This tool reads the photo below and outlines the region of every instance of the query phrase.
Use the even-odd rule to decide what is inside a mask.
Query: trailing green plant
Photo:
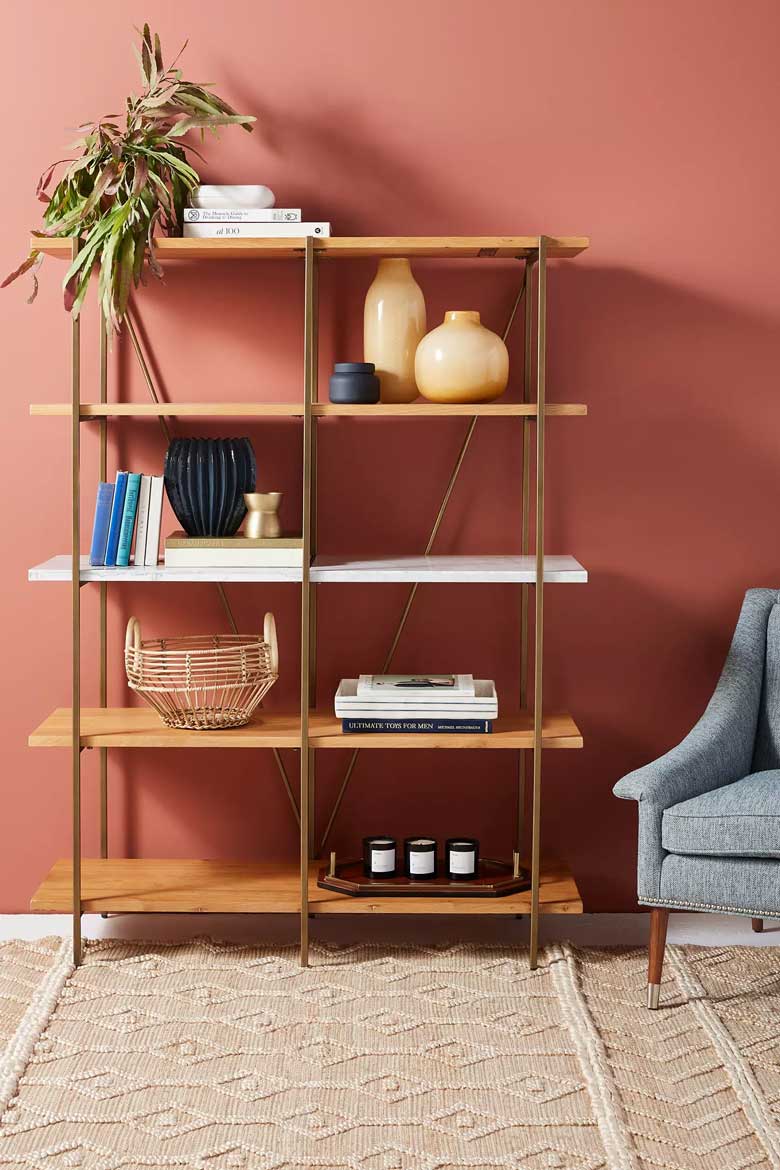
[[[144,84],[142,95],[127,98],[125,115],[110,115],[77,128],[84,134],[71,147],[82,151],[77,158],[60,160],[46,169],[38,182],[36,194],[47,205],[41,228],[31,234],[37,237],[81,237],[81,247],[64,279],[65,308],[78,317],[93,271],[98,268],[98,296],[107,321],[117,331],[124,316],[132,287],[144,282],[146,268],[159,278],[163,272],[155,255],[154,235],[177,232],[188,193],[199,184],[199,175],[187,159],[187,152],[203,158],[190,142],[182,141],[190,131],[217,132],[225,125],[236,124],[251,132],[254,117],[239,115],[206,84],[185,81],[176,64],[187,43],[169,67],[164,67],[159,37],[144,24],[139,49],[133,46]],[[24,262],[1,283],[3,287],[30,270],[34,281],[30,303],[39,291],[36,270],[44,255],[34,247]],[[68,165],[50,196],[47,192],[58,167]]]

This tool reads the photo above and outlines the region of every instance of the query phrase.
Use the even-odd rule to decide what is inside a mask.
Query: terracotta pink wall
[[[635,811],[609,795],[617,777],[677,741],[711,691],[745,587],[780,584],[778,565],[778,189],[776,52],[780,16],[770,0],[657,3],[397,0],[390,5],[236,0],[225,8],[187,3],[75,3],[11,6],[5,14],[3,223],[0,268],[14,267],[36,220],[35,179],[70,139],[67,127],[114,108],[138,81],[130,51],[134,23],[150,19],[169,54],[189,35],[184,67],[261,120],[254,136],[229,131],[209,151],[204,176],[217,181],[261,181],[341,234],[588,233],[592,252],[555,268],[550,281],[550,396],[589,403],[590,417],[549,426],[548,548],[576,554],[591,570],[590,585],[548,589],[546,703],[571,709],[586,735],[584,752],[550,753],[545,771],[544,844],[571,858],[590,910],[629,909],[634,901]],[[26,749],[26,735],[52,708],[69,702],[69,593],[65,586],[27,584],[26,567],[66,548],[69,500],[66,421],[28,419],[28,401],[63,400],[68,392],[67,322],[58,299],[62,267],[48,262],[38,304],[28,309],[19,285],[1,295],[4,396],[1,474],[4,555],[1,911],[24,911],[36,882],[69,844],[68,755]],[[275,264],[168,270],[166,287],[146,290],[139,310],[166,393],[178,398],[294,398],[301,392],[300,270]],[[294,857],[297,837],[271,758],[255,753],[147,752],[112,754],[111,849],[153,856]],[[464,428],[461,420],[415,424],[334,421],[321,428],[321,550],[421,550]],[[508,851],[515,761],[497,754],[372,753],[361,758],[334,841],[349,850],[363,831],[475,831],[491,850]],[[508,707],[515,684],[516,593],[507,587],[422,587],[398,660],[398,668],[456,665],[494,678]],[[437,546],[441,552],[510,551],[518,548],[519,429],[482,421]],[[322,589],[320,696],[327,705],[338,680],[380,662],[405,591],[402,586]],[[137,612],[149,634],[223,628],[213,586],[111,588],[111,702],[127,701],[119,648],[126,616]],[[488,324],[500,329],[514,292],[519,265],[417,266],[433,324],[448,307],[480,307]],[[268,708],[296,702],[298,641],[296,588],[252,586],[229,589],[242,628],[257,628],[266,607],[280,620],[283,673]],[[360,356],[360,307],[370,265],[324,273],[322,363]],[[299,506],[299,431],[293,422],[251,427],[263,488],[284,488],[289,525]],[[111,464],[157,471],[164,447],[156,424],[117,425]],[[84,590],[85,701],[95,701],[95,590]],[[144,398],[130,355],[119,344],[110,361],[118,394]],[[86,848],[96,852],[96,758],[86,758]],[[84,426],[85,524],[90,524],[97,445]],[[320,815],[334,792],[346,758],[333,753],[322,761]],[[96,397],[95,362],[88,353],[83,394]],[[92,309],[84,317],[85,341],[97,340]]]

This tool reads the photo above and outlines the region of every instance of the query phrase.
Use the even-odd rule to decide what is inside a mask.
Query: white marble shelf
[[[343,582],[440,582],[465,583],[533,583],[535,579],[535,557],[514,555],[479,555],[437,556],[366,557],[320,556],[316,558],[311,570],[311,580],[318,583]],[[572,556],[545,556],[544,582],[583,583],[587,581],[587,570]]]
[[[531,556],[505,555],[464,555],[466,556],[388,557],[363,558],[339,556],[320,556],[315,559],[310,574],[312,583],[405,582],[476,583],[533,583],[535,579],[535,558]],[[302,574],[300,568],[167,568],[161,564],[155,567],[95,568],[90,566],[87,557],[81,557],[81,580],[85,583],[99,581],[172,582],[254,582],[301,582]],[[546,583],[585,583],[588,578],[586,569],[572,556],[546,556],[544,578]],[[71,564],[69,555],[59,555],[31,568],[28,575],[31,581],[69,581]]]
[[[81,583],[100,582],[249,582],[257,581],[276,582],[299,582],[303,579],[300,567],[280,568],[237,568],[223,567],[205,568],[167,567],[161,563],[156,566],[102,567],[91,567],[87,556],[81,556]],[[55,556],[31,568],[28,573],[29,581],[71,581],[71,557],[67,554]]]

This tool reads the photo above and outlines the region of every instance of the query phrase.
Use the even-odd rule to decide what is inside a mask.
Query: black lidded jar
[[[371,404],[378,403],[380,398],[380,383],[375,371],[375,364],[368,362],[345,362],[335,364],[329,383],[329,396],[331,402],[339,404]]]
[[[404,875],[411,880],[428,880],[437,877],[437,859],[436,855],[437,845],[435,839],[427,837],[411,837],[404,840]]]
[[[365,877],[378,879],[395,877],[397,872],[396,855],[396,842],[394,838],[387,836],[363,837],[363,871]]]
[[[475,879],[479,872],[479,840],[470,838],[459,837],[447,839],[445,846],[445,869],[448,880],[454,881]]]

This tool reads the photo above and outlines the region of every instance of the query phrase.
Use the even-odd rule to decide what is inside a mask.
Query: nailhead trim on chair
[[[638,904],[647,906],[680,909],[691,909],[741,914],[754,917],[779,917],[780,909],[776,908],[774,910],[748,909],[733,906],[701,903],[680,900],[672,901],[638,898]]]

